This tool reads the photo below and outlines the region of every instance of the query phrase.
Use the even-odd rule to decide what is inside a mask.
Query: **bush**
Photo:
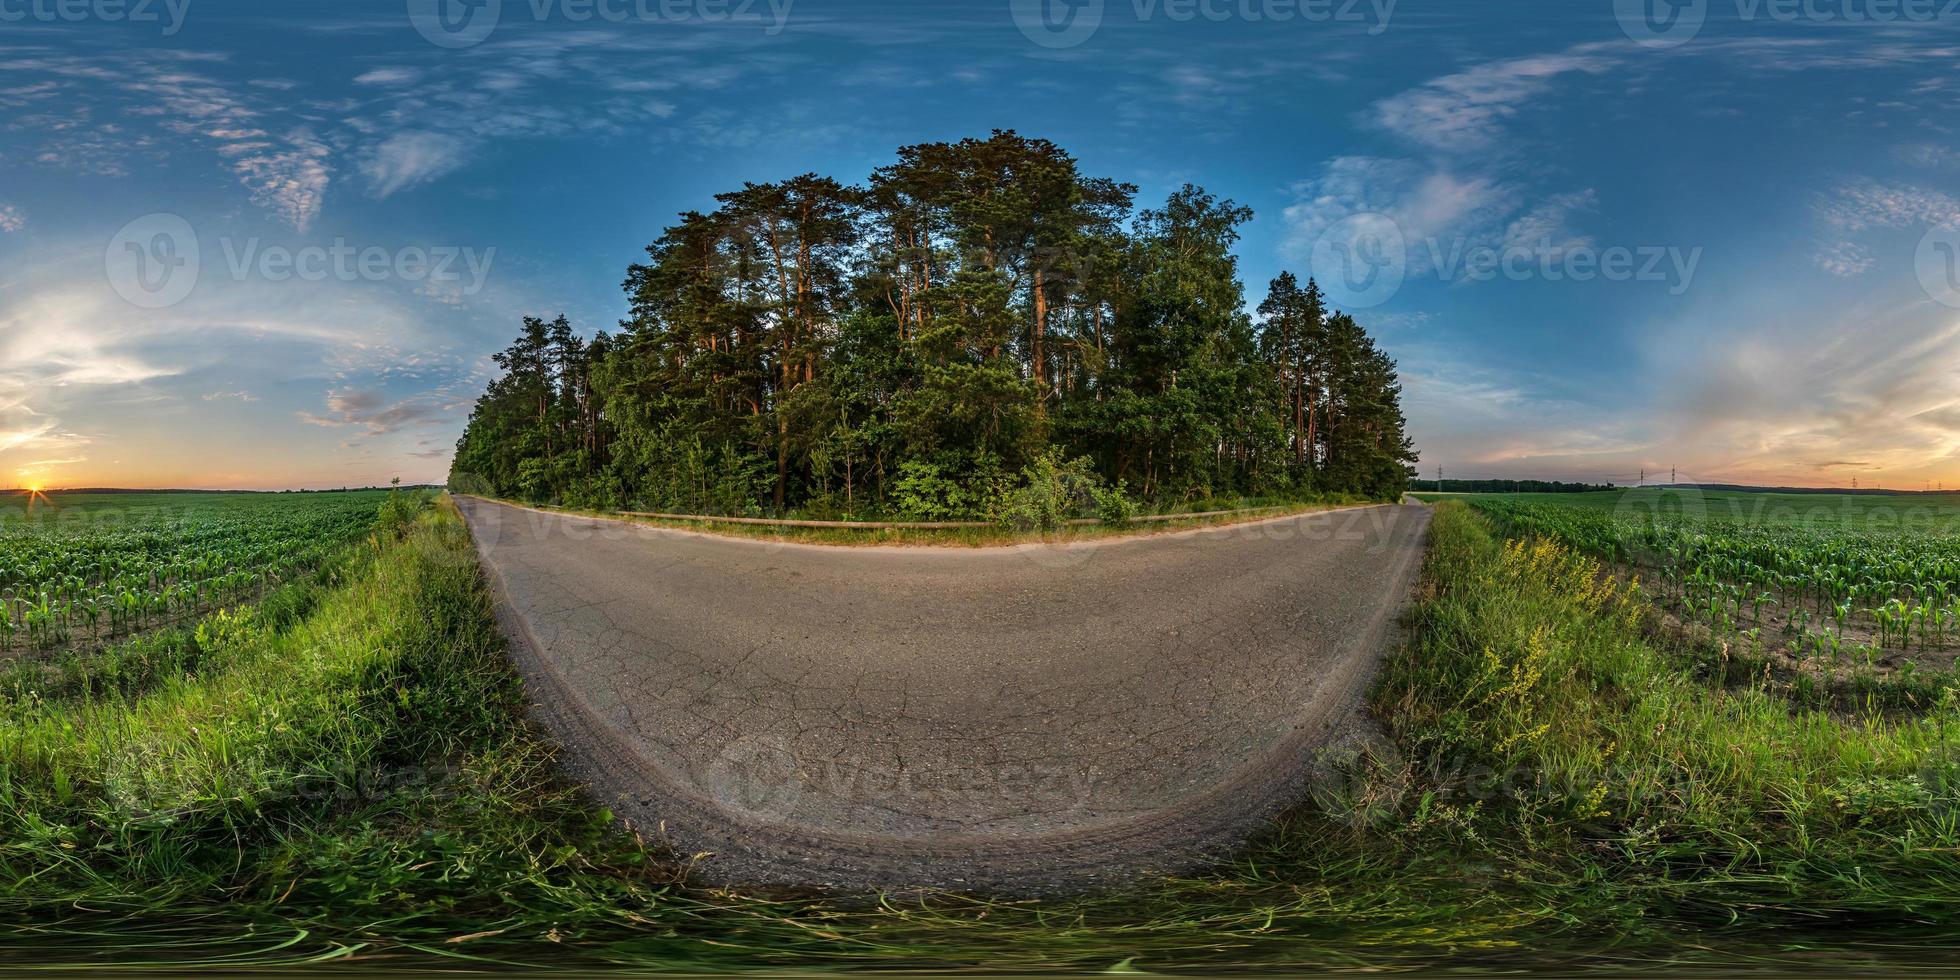
[[[1020,486],[996,496],[989,519],[1013,529],[1049,531],[1059,527],[1066,520],[1093,507],[1100,511],[1104,494],[1109,493],[1095,473],[1092,461],[1085,457],[1064,463],[1058,450],[1048,450],[1022,470]]]
[[[1098,516],[1106,526],[1126,526],[1135,518],[1138,509],[1136,504],[1127,494],[1127,483],[1119,480],[1115,486],[1098,486],[1093,491]]]
[[[892,503],[897,514],[909,520],[946,520],[965,516],[972,511],[973,495],[957,482],[944,475],[939,465],[911,459],[901,465],[899,477],[893,485]]]
[[[394,488],[377,511],[377,529],[400,536],[404,534],[431,499],[424,491],[403,491],[399,489],[399,478]]]

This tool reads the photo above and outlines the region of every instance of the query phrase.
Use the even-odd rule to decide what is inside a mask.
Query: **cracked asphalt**
[[[642,835],[667,841],[711,880],[856,888],[910,886],[1019,891],[1105,886],[1214,859],[1309,791],[1319,751],[1365,732],[1361,698],[1412,588],[1430,512],[1418,505],[1371,507],[1137,537],[992,548],[839,547],[712,535],[461,499],[536,717],[562,745],[568,769]]]

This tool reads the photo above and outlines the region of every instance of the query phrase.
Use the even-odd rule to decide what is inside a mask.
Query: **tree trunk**
[[[787,420],[779,404],[778,409],[778,434],[777,479],[774,491],[774,506],[778,517],[785,513],[787,472],[788,472],[788,433]]]
[[[1047,391],[1043,345],[1047,312],[1047,304],[1044,287],[1044,277],[1041,269],[1037,268],[1033,271],[1033,293],[1034,319],[1031,350],[1035,380],[1044,404],[1047,397]]]

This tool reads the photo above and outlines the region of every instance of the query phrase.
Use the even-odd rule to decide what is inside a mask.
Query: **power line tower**
[[[1639,486],[1644,488],[1645,472],[1644,467],[1640,470],[1639,482]]]

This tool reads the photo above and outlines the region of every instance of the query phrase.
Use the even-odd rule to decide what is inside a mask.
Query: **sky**
[[[1398,359],[1423,476],[1725,482],[1960,488],[1960,10],[1960,0],[1575,0],[1494,5],[1434,0],[365,0],[309,5],[232,0],[0,0],[0,485],[277,488],[441,482],[470,407],[524,315],[566,315],[588,335],[624,316],[623,273],[681,210],[711,208],[713,193],[811,171],[859,182],[903,145],[1013,130],[1061,143],[1089,173],[1136,183],[1144,207],[1191,181],[1254,210],[1238,250],[1251,308],[1282,269],[1313,276]]]

